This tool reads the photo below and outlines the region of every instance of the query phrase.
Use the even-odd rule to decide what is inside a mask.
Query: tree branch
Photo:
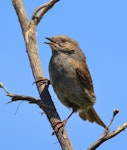
[[[107,135],[106,141],[107,140],[108,140],[112,138],[118,134],[123,131],[127,128],[127,122],[126,122],[120,126],[114,131]]]
[[[42,101],[33,97],[24,95],[20,95],[9,93],[8,92],[7,96],[11,97],[11,101],[9,102],[8,103],[16,101],[23,100],[24,102],[24,100],[29,102],[30,103],[38,104],[39,101]]]
[[[42,5],[35,9],[32,16],[32,19],[37,18],[37,24],[38,24],[46,12],[53,7],[55,3],[59,1],[60,0],[51,0],[45,4]]]
[[[95,142],[87,149],[89,150],[94,150],[101,145],[101,144],[114,137],[118,134],[123,131],[127,128],[127,122],[126,122],[120,126],[114,131],[108,134],[105,134]]]
[[[109,131],[109,128],[113,122],[115,117],[119,112],[117,109],[113,111],[113,115],[111,121],[110,120],[109,124],[106,129],[102,136],[89,147],[88,150],[94,150],[100,146],[101,144],[110,139],[114,137],[118,134],[123,131],[127,128],[127,122],[117,128],[116,130],[109,133],[110,129]]]
[[[23,101],[24,101],[24,100],[29,102],[31,104],[36,104],[43,110],[48,109],[46,108],[54,109],[54,107],[48,105],[44,105],[41,101],[42,100],[33,97],[24,95],[20,95],[8,93],[7,96],[11,97],[11,101],[7,102],[10,103],[16,101],[20,101],[18,100]]]
[[[12,2],[18,17],[24,37],[27,52],[31,67],[32,71],[35,81],[38,81],[39,77],[44,78],[44,74],[43,73],[41,64],[40,59],[38,54],[38,50],[36,38],[36,26],[39,22],[44,14],[59,0],[51,0],[46,4],[39,10],[37,8],[34,12],[35,15],[33,15],[32,19],[29,23],[22,1],[23,0],[12,0]],[[52,108],[50,107],[46,107],[46,109],[42,108],[46,115],[54,131],[55,126],[60,119],[60,118],[56,110],[53,102],[49,93],[47,84],[40,84],[40,82],[38,82],[36,83],[41,100],[39,103],[42,103],[42,105],[47,106],[52,106]],[[59,130],[56,134],[56,135],[61,146],[63,150],[73,150],[73,147],[65,130],[64,128],[63,130]],[[42,12],[41,10],[42,8]]]
[[[22,30],[23,35],[24,33],[24,31],[27,30],[28,25],[29,23],[28,18],[26,12],[24,8],[24,6],[22,2],[22,0],[19,0],[15,1],[17,0],[12,0],[13,5],[17,14],[17,15],[19,22],[23,22],[21,23],[20,23]]]

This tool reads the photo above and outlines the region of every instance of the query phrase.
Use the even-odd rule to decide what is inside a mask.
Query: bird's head
[[[46,37],[47,40],[49,40],[49,42],[44,42],[47,44],[51,47],[53,52],[57,51],[56,52],[68,53],[72,53],[77,49],[79,48],[78,44],[79,43],[75,41],[68,37],[63,35],[58,35],[60,36],[55,36],[50,38]]]

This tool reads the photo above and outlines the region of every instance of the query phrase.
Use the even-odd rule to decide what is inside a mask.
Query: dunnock
[[[77,42],[66,36],[62,35],[58,36],[55,36],[51,38],[46,38],[51,42],[44,42],[47,44],[51,47],[52,51],[52,55],[49,66],[50,80],[51,83],[59,99],[66,107],[71,108],[72,108],[72,112],[64,122],[65,124],[67,121],[73,113],[74,112],[79,112],[79,116],[84,120],[89,120],[90,122],[94,122],[94,121],[98,124],[106,128],[106,126],[100,118],[94,109],[93,106],[95,102],[96,98],[94,92],[93,84],[92,81],[89,70],[86,63],[86,58],[82,51],[79,47],[78,42]]]

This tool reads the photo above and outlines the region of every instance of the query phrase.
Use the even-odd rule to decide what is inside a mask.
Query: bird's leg
[[[50,80],[49,80],[46,78],[40,77],[39,79],[32,83],[34,84],[35,83],[39,83],[40,81],[40,85],[44,84],[49,85],[50,84]]]
[[[55,126],[53,134],[55,134],[55,132],[58,132],[62,126],[63,127],[64,127],[69,119],[73,114],[74,112],[78,112],[76,111],[78,110],[73,108],[72,112],[70,114],[65,120],[57,122],[57,124]]]

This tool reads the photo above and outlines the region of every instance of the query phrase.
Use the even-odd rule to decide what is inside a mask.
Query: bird
[[[85,55],[79,46],[78,42],[67,36],[63,35],[57,35],[53,37],[47,37],[45,38],[49,41],[44,43],[49,45],[52,51],[52,55],[49,63],[49,67],[50,83],[51,83],[56,94],[58,98],[61,102],[64,105],[68,108],[71,108],[72,110],[71,114],[64,120],[62,126],[65,125],[74,112],[78,112],[80,117],[81,118],[86,121],[87,120],[92,123],[95,122],[101,126],[105,128],[107,128],[105,124],[94,109],[94,105],[96,100],[96,96],[95,96],[93,84],[89,69],[88,68]]]

